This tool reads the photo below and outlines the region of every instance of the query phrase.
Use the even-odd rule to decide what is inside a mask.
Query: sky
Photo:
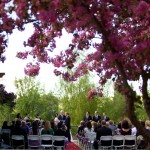
[[[26,50],[25,49],[24,45],[23,47],[23,42],[27,40],[29,38],[33,31],[32,25],[27,25],[25,31],[21,32],[16,30],[14,30],[13,34],[9,36],[9,42],[8,47],[5,52],[6,60],[4,63],[0,63],[0,72],[5,72],[5,76],[2,77],[4,78],[0,78],[0,84],[4,84],[7,92],[12,92],[16,93],[16,90],[14,84],[14,80],[17,79],[23,79],[25,75],[24,70],[24,68],[29,61],[30,63],[30,60],[22,60],[17,58],[16,56],[17,52]],[[43,87],[44,88],[46,92],[52,91],[54,90],[59,79],[57,76],[55,76],[53,72],[54,68],[52,64],[41,64],[41,67],[39,75],[37,76],[37,80],[41,83],[41,87]],[[59,39],[56,40],[56,48],[52,54],[53,55],[59,54],[60,50],[66,49],[71,41],[72,37],[72,35],[67,33],[64,30],[63,32],[63,36]],[[134,82],[134,87],[136,91],[139,91],[138,84]],[[95,82],[98,82],[98,78],[94,78]]]
[[[27,25],[25,31],[21,32],[16,30],[14,30],[13,34],[9,36],[9,42],[8,47],[5,52],[6,60],[4,63],[0,63],[0,72],[5,72],[5,76],[2,76],[4,77],[0,79],[0,84],[4,84],[5,85],[5,89],[9,92],[16,92],[16,90],[14,84],[14,80],[17,79],[24,78],[25,74],[24,73],[24,67],[26,66],[27,62],[30,62],[30,60],[22,60],[17,58],[16,56],[17,52],[25,50],[24,45],[23,47],[23,42],[27,40],[33,32],[33,30],[32,25]],[[40,82],[42,87],[46,89],[44,90],[47,92],[50,90],[54,91],[53,90],[55,86],[58,81],[58,77],[55,76],[53,72],[54,68],[52,64],[41,64],[40,74],[37,76],[37,80]],[[57,46],[53,54],[53,55],[57,55],[55,54],[59,53],[59,50],[66,49],[71,40],[71,38],[72,36],[67,34],[64,30],[63,33],[63,35],[61,39],[57,39]]]

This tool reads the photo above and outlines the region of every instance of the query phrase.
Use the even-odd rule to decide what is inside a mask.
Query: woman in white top
[[[89,120],[86,124],[86,128],[85,126],[84,131],[85,134],[83,134],[87,137],[89,137],[92,133],[93,135],[94,129],[92,127],[91,122]]]

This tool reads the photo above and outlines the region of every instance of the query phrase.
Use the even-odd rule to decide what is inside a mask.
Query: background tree
[[[15,103],[16,95],[14,93],[10,93],[5,90],[5,86],[1,84],[0,85],[0,119],[1,117],[0,121],[0,125],[2,125],[3,121],[8,120],[10,121],[11,117],[11,115],[10,115],[15,105]]]
[[[107,96],[103,97],[100,98],[100,101],[98,105],[99,114],[101,114],[101,116],[103,112],[107,112],[106,113],[109,117],[112,120],[116,123],[120,122],[125,116],[126,118],[125,109],[125,102],[124,98],[121,94],[116,91],[115,90],[114,96],[108,97]]]
[[[150,76],[150,50],[149,52],[150,42],[149,30],[150,24],[150,14],[149,12],[150,4],[149,0],[128,0],[124,1],[120,0],[99,0],[95,1],[91,0],[67,0],[62,1],[56,0],[41,0],[33,1],[35,0],[27,1],[9,0],[0,2],[1,17],[0,28],[1,26],[0,34],[1,32],[0,41],[0,56],[1,61],[4,61],[3,54],[7,45],[7,34],[11,34],[14,28],[17,28],[22,31],[24,29],[24,25],[32,22],[35,30],[33,34],[24,45],[33,48],[26,52],[22,52],[17,55],[19,58],[26,59],[28,54],[34,57],[37,61],[37,63],[28,63],[24,72],[29,75],[34,76],[38,74],[40,69],[39,62],[53,63],[55,67],[59,67],[60,69],[54,71],[56,75],[62,75],[66,81],[75,81],[79,77],[87,73],[87,70],[95,71],[99,77],[100,86],[98,91],[99,95],[102,95],[102,86],[106,81],[106,79],[111,79],[115,81],[116,87],[125,97],[126,103],[126,111],[127,115],[135,126],[136,126],[140,134],[141,134],[150,141],[150,135],[144,132],[144,130],[137,117],[135,112],[135,102],[139,101],[137,94],[130,86],[129,81],[136,81],[141,78],[142,82],[140,86],[144,108],[149,118],[150,118],[150,98],[148,94],[147,87]],[[61,52],[59,56],[52,58],[49,56],[50,52],[54,50],[56,46],[55,37],[61,37],[63,28],[69,33],[73,34],[72,42],[67,44],[69,45],[67,50]],[[77,67],[73,66],[79,54],[83,49],[88,50],[87,56],[83,62]],[[74,70],[74,74],[70,74],[68,71],[61,70],[61,67],[66,67]],[[91,96],[96,94],[92,90]],[[95,52],[90,49],[94,48]]]
[[[60,93],[60,108],[61,108],[65,109],[63,110],[69,112],[71,117],[71,124],[74,125],[79,125],[80,121],[83,120],[83,116],[84,117],[86,112],[89,111],[93,117],[94,113],[94,111],[97,110],[98,100],[98,98],[93,98],[93,100],[87,100],[88,91],[93,87],[94,87],[94,84],[90,82],[89,76],[85,76],[80,79],[75,83],[65,82],[67,81],[60,80],[60,84],[59,87],[60,89],[58,93]]]
[[[15,102],[16,96],[14,93],[9,93],[5,90],[5,86],[2,84],[0,84],[0,104],[3,104],[1,105],[5,104],[9,105],[11,108],[14,107],[15,103],[14,100]]]
[[[17,91],[18,97],[16,101],[16,106],[13,113],[14,114],[20,113],[22,117],[25,117],[25,113],[29,113],[31,118],[34,119],[37,114],[38,114],[43,118],[41,119],[49,120],[53,118],[51,118],[58,110],[58,99],[51,93],[46,94],[44,90],[40,87],[40,83],[38,82],[33,78],[25,77],[26,78],[22,79],[15,80],[15,83]]]

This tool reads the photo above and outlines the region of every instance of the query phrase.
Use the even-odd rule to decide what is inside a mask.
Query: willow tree
[[[27,77],[26,77],[22,79],[16,79],[15,81],[15,85],[17,90],[17,94],[18,96],[16,100],[16,105],[13,113],[15,114],[20,113],[22,117],[25,117],[25,113],[29,113],[31,118],[34,119],[37,114],[39,114],[41,118],[45,120],[49,120],[53,118],[55,113],[58,112],[58,99],[52,92],[46,93],[45,93],[44,89],[41,88],[40,83],[35,80],[35,78]]]
[[[87,111],[89,111],[92,117],[93,115],[94,117],[94,113],[98,108],[98,102],[100,102],[100,100],[97,100],[99,99],[95,97],[95,98],[91,100],[92,99],[87,100],[88,93],[90,89],[94,87],[94,85],[95,84],[91,83],[89,76],[85,76],[81,78],[75,83],[69,83],[65,81],[61,80],[60,81],[58,93],[60,94],[60,108],[65,110],[63,111],[65,111],[69,112],[71,117],[71,124],[74,125],[79,125],[81,120],[83,120],[84,117]]]
[[[137,93],[131,87],[128,81],[137,81],[141,78],[142,82],[140,86],[144,107],[150,119],[150,98],[147,91],[147,86],[150,75],[150,16],[149,7],[150,9],[150,0],[71,0],[25,0],[4,0],[0,2],[0,51],[1,61],[4,61],[4,56],[3,54],[7,46],[7,34],[12,34],[14,27],[22,31],[27,23],[33,23],[35,31],[24,45],[25,46],[31,47],[31,49],[17,54],[18,58],[26,59],[30,55],[34,57],[37,61],[37,63],[28,63],[24,72],[29,75],[34,76],[39,73],[40,63],[53,63],[55,67],[61,67],[53,72],[57,75],[62,75],[66,81],[72,81],[77,80],[77,78],[87,73],[87,70],[96,71],[99,78],[99,87],[97,90],[91,91],[91,95],[97,94],[101,95],[102,90],[101,86],[105,83],[106,79],[111,79],[115,81],[116,87],[125,96],[127,115],[142,135],[150,141],[150,135],[144,132],[142,126],[136,117],[134,103],[138,100]],[[54,50],[56,46],[55,37],[61,37],[63,28],[69,33],[73,34],[72,42],[68,44],[68,49],[61,51],[59,55],[54,58],[51,57],[50,52]],[[76,59],[80,53],[79,52],[84,50],[88,50],[87,56],[83,62],[77,67],[74,66]],[[66,67],[73,70],[73,75],[66,71],[61,70],[62,67]]]

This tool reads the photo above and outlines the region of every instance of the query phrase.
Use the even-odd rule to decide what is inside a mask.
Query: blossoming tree
[[[127,114],[128,116],[139,131],[145,138],[150,139],[148,133],[144,131],[135,114],[135,102],[139,100],[136,93],[129,84],[129,81],[136,81],[142,78],[141,90],[144,107],[149,118],[150,118],[150,98],[148,94],[147,87],[150,76],[150,0],[1,0],[0,5],[0,58],[3,62],[5,59],[3,54],[7,46],[7,34],[12,34],[14,27],[23,32],[24,24],[33,23],[34,29],[35,29],[33,34],[24,45],[24,46],[33,48],[32,50],[18,53],[17,57],[24,59],[31,55],[37,60],[36,64],[29,63],[25,69],[25,74],[33,76],[38,75],[40,67],[40,63],[53,63],[55,67],[59,67],[53,71],[57,75],[62,75],[66,81],[74,81],[79,77],[91,71],[95,71],[99,77],[99,89],[89,92],[89,97],[96,94],[101,95],[101,86],[105,83],[107,79],[112,79],[115,83],[117,89],[125,96],[127,108]],[[56,45],[55,37],[62,37],[62,29],[64,29],[69,33],[73,33],[72,43],[68,43],[68,49],[61,51],[59,55],[53,58],[49,54],[55,49]],[[74,65],[77,59],[80,55],[80,51],[84,50],[88,51],[86,58],[77,67]],[[64,72],[58,69],[65,67],[71,69],[75,72],[71,74],[68,71]]]

